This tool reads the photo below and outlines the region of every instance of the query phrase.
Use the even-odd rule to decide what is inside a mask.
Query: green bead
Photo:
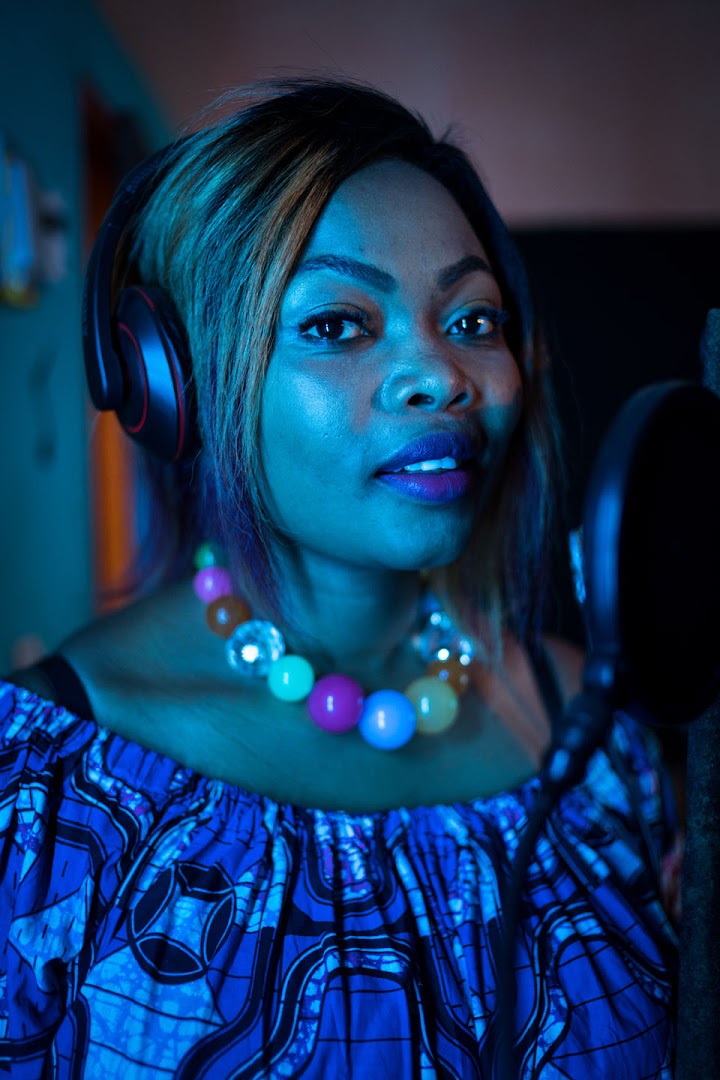
[[[438,734],[448,729],[454,722],[458,709],[458,695],[448,682],[435,677],[424,676],[413,681],[404,692],[415,708],[417,719],[417,732],[425,734]]]
[[[294,702],[302,700],[308,696],[313,687],[315,680],[315,676],[312,666],[304,657],[292,654],[280,657],[271,664],[267,679],[269,688],[275,697],[286,702]]]
[[[226,566],[226,560],[222,549],[217,545],[210,542],[205,542],[196,550],[193,561],[196,570],[199,570],[214,566]]]

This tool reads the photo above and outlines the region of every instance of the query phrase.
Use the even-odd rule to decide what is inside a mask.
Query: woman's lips
[[[473,486],[477,475],[479,443],[467,433],[462,431],[436,431],[426,433],[411,440],[388,457],[377,471],[375,477],[380,483],[411,499],[428,503],[445,503],[459,499],[467,495]]]
[[[444,503],[459,499],[467,495],[473,486],[477,470],[462,463],[457,468],[435,472],[380,472],[376,478],[380,483],[409,498],[430,503]]]
[[[377,470],[378,475],[394,473],[408,466],[413,466],[420,462],[437,463],[449,457],[458,465],[478,460],[479,456],[479,443],[466,432],[455,431],[428,432],[411,440],[384,460]]]

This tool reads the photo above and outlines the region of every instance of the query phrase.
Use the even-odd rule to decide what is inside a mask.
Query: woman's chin
[[[393,552],[389,559],[391,568],[413,571],[429,570],[444,567],[456,562],[466,550],[471,537],[471,530],[467,529],[467,535],[454,533],[452,537],[438,538],[433,543],[431,537],[425,537],[423,542],[412,543],[410,538],[397,552]]]

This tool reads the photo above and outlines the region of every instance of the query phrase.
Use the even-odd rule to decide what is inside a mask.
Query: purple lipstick
[[[468,494],[473,486],[476,474],[479,449],[475,441],[466,435],[446,432],[425,435],[413,440],[404,446],[380,466],[376,473],[378,481],[409,498],[425,502],[440,504],[456,500]]]

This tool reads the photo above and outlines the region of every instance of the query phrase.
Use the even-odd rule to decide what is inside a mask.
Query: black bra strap
[[[83,684],[72,665],[60,655],[52,654],[35,663],[34,668],[40,671],[53,687],[53,701],[75,715],[87,720],[94,720],[93,712]]]

